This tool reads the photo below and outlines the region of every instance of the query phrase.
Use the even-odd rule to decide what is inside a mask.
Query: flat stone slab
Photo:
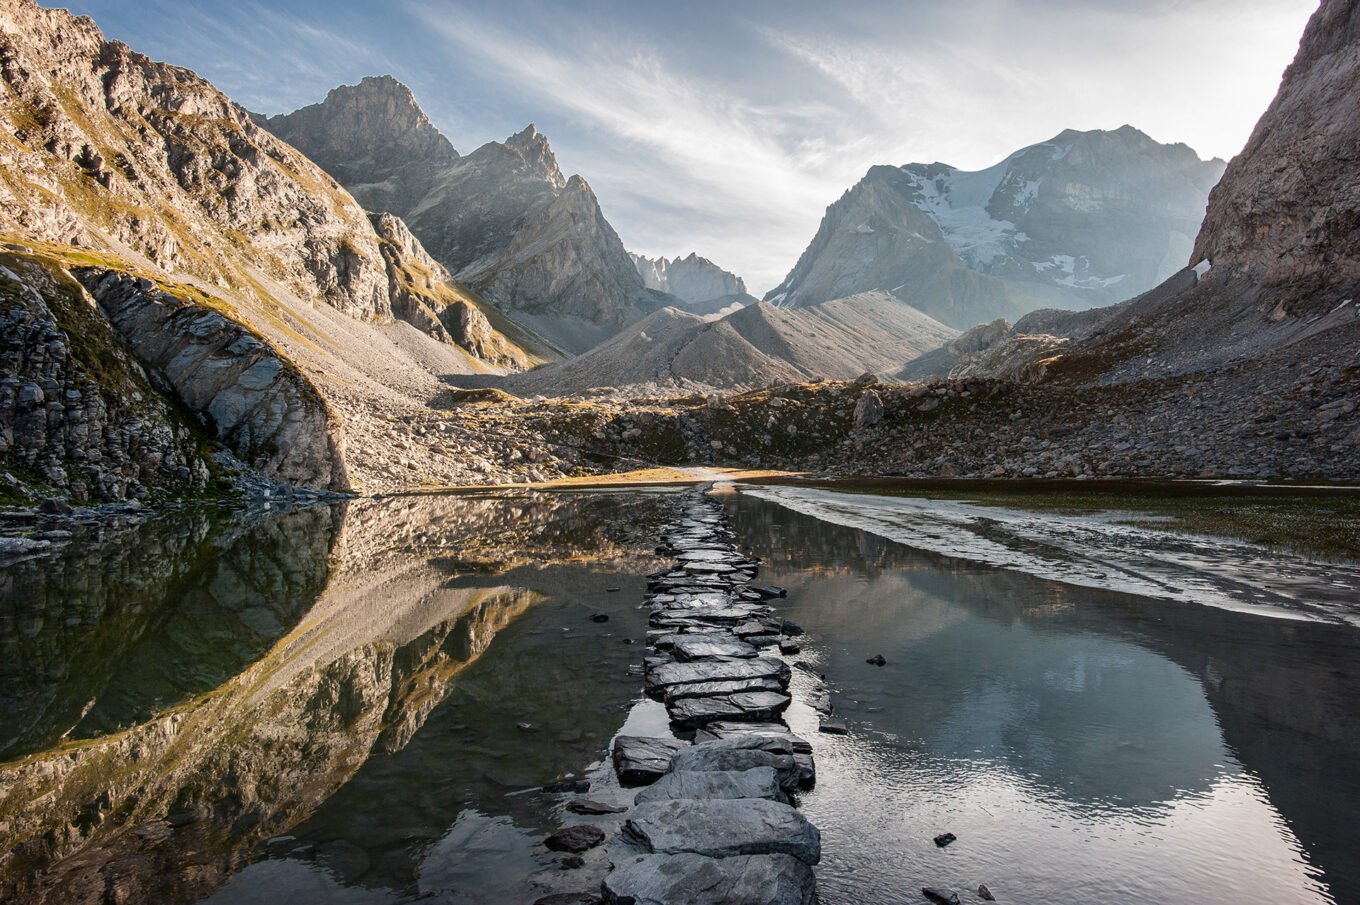
[[[716,657],[755,658],[758,654],[757,649],[753,646],[730,636],[724,638],[720,636],[696,633],[680,635],[674,638],[671,645],[672,652],[680,662]]]
[[[820,859],[820,833],[799,811],[786,804],[759,799],[724,800],[720,799],[687,799],[644,802],[634,807],[626,816],[620,839],[639,854],[676,854],[689,853],[718,858],[746,855],[777,854],[790,855],[807,865],[815,865]]]
[[[662,777],[655,783],[640,790],[635,799],[635,803],[662,800],[707,799],[761,799],[782,802],[788,801],[780,786],[778,774],[772,767],[761,766],[739,771],[694,771],[672,772]]]
[[[755,691],[718,696],[672,699],[667,705],[668,714],[673,722],[688,728],[698,727],[715,720],[738,721],[762,721],[776,718],[791,704],[790,695],[769,691]]]
[[[621,783],[632,785],[645,784],[653,782],[669,771],[671,759],[676,752],[689,746],[688,742],[672,738],[662,737],[619,736],[615,739],[612,757],[616,773]]]
[[[603,881],[604,902],[640,905],[735,905],[812,905],[815,900],[815,877],[809,866],[789,855],[740,856],[718,859],[692,854],[675,855],[643,855],[625,859]]]
[[[791,678],[791,671],[784,661],[771,658],[747,659],[665,663],[649,670],[647,680],[648,689],[659,689],[669,686],[688,683],[742,679],[773,678],[785,686]]]
[[[800,788],[801,770],[796,758],[804,755],[781,754],[757,749],[707,749],[698,756],[686,758],[678,766],[672,763],[672,772],[732,772],[748,770],[763,766],[771,768],[776,772],[781,788],[790,791]]]
[[[666,703],[689,697],[710,697],[745,692],[765,691],[779,693],[784,688],[776,678],[757,678],[755,679],[719,680],[721,681],[690,683],[665,687],[663,698]]]

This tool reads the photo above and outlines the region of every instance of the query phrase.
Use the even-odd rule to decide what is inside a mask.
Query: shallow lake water
[[[555,866],[539,841],[562,822],[561,800],[529,790],[569,776],[592,779],[592,796],[623,802],[603,755],[617,732],[661,732],[656,705],[640,700],[645,574],[660,564],[651,549],[673,506],[673,491],[628,491],[371,499],[242,522],[187,510],[138,528],[79,538],[59,556],[0,568],[0,901],[25,902],[529,902],[544,890],[534,879]],[[824,673],[848,736],[819,735],[799,677],[788,722],[814,744],[820,783],[801,803],[824,837],[819,883],[823,903],[919,902],[921,885],[954,887],[966,903],[983,882],[1004,902],[1360,902],[1360,850],[1351,821],[1360,796],[1360,632],[1353,625],[1290,619],[1068,584],[915,548],[746,495],[723,495],[741,545],[766,560],[760,580],[788,588],[781,610],[807,630],[802,658]],[[941,850],[930,839],[948,830],[959,840]]]

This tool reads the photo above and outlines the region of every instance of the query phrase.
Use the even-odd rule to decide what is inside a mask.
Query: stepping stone
[[[782,802],[788,801],[780,786],[778,775],[772,767],[760,766],[740,771],[688,771],[668,773],[655,783],[642,789],[636,796],[636,803],[660,800],[707,799],[761,799]]]
[[[648,689],[658,691],[668,686],[689,683],[740,679],[773,678],[785,686],[791,678],[791,671],[783,661],[771,658],[753,658],[725,661],[701,661],[685,663],[672,662],[661,664],[649,669],[647,680]]]
[[[825,717],[820,720],[819,727],[819,732],[828,734],[839,735],[847,735],[849,731],[847,724],[842,720]]]
[[[735,693],[761,691],[780,692],[784,689],[776,678],[758,678],[691,683],[666,687],[663,700],[667,703],[687,697],[708,697],[726,695]]]
[[[772,625],[754,620],[737,625],[731,632],[744,641],[756,636],[778,635],[779,629],[777,625]]]
[[[689,728],[699,727],[714,720],[740,720],[759,721],[773,719],[783,712],[791,702],[789,695],[778,692],[759,691],[755,692],[743,692],[715,697],[683,698],[667,703],[667,709],[671,720],[682,727]]]
[[[671,759],[676,752],[690,745],[679,739],[660,737],[620,736],[615,739],[612,757],[616,773],[621,783],[629,785],[649,784],[668,772]]]
[[[783,724],[764,723],[714,722],[705,729],[722,743],[709,746],[715,748],[757,748],[777,753],[812,753],[812,744],[800,737],[795,735]]]
[[[758,654],[757,649],[751,645],[730,636],[724,637],[694,633],[677,636],[671,646],[672,652],[680,662],[719,657],[755,658]]]
[[[689,853],[719,858],[744,855],[775,854],[790,855],[807,865],[815,865],[820,859],[820,833],[800,812],[787,804],[759,799],[724,800],[718,799],[650,801],[638,804],[627,815],[620,836],[620,851],[630,847],[638,854],[678,854]]]
[[[758,747],[714,747],[709,741],[686,750],[699,752],[681,760],[678,764],[672,763],[671,773],[688,772],[741,771],[763,766],[774,769],[779,778],[781,788],[793,790],[801,787],[802,770],[797,758],[806,756],[764,750]]]
[[[731,905],[735,903],[759,903],[763,905],[814,905],[816,884],[812,868],[790,855],[737,856],[718,859],[691,854],[675,855],[646,855],[624,858],[604,879],[602,886],[607,902],[632,902],[644,905],[659,903],[686,903],[690,905]]]

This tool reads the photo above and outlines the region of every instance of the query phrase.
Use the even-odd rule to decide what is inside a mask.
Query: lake
[[[564,821],[561,798],[533,790],[566,777],[589,778],[593,796],[625,803],[605,759],[614,734],[664,731],[664,712],[641,696],[645,576],[662,563],[652,550],[677,498],[672,490],[393,497],[249,516],[191,507],[127,528],[91,526],[56,555],[0,568],[0,900],[26,902],[162,901],[527,902],[572,880],[539,842]],[[930,541],[910,546],[913,524],[894,515],[892,530],[770,498],[722,493],[739,545],[766,560],[760,579],[789,589],[779,609],[807,630],[800,658],[824,674],[848,736],[819,735],[801,682],[786,720],[814,744],[820,781],[801,806],[823,833],[822,902],[920,902],[921,885],[954,887],[966,902],[983,882],[1004,902],[1359,902],[1360,864],[1350,818],[1360,798],[1360,630],[1344,616],[1353,571],[1258,549],[1218,592],[1244,605],[1196,594],[1128,594],[1112,581],[1064,580],[1033,566],[1035,541],[987,534],[1025,555],[998,565],[933,520]],[[1261,596],[1274,587],[1262,575],[1292,574],[1287,602]],[[947,830],[959,838],[943,849],[930,840]]]

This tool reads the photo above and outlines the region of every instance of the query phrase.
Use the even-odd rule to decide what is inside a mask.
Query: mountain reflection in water
[[[749,549],[766,560],[762,579],[789,588],[788,615],[809,632],[802,656],[828,675],[838,715],[851,725],[849,737],[817,736],[820,784],[803,805],[823,833],[824,859],[818,873],[823,902],[917,902],[922,884],[972,889],[985,882],[1004,901],[1185,901],[1360,902],[1360,861],[1349,824],[1360,798],[1360,632],[1351,626],[1285,620],[1071,586],[912,549],[866,532],[838,527],[749,496],[728,496],[733,526]],[[816,715],[796,707],[788,718],[796,730],[816,733]],[[930,838],[949,830],[960,840],[937,850]],[[877,653],[888,661],[882,669],[864,662]]]
[[[317,829],[316,864],[340,878],[414,894],[423,846],[434,846],[467,806],[585,768],[599,757],[639,689],[625,667],[641,648],[620,644],[622,634],[640,635],[646,618],[636,607],[644,575],[656,561],[650,549],[671,504],[664,494],[500,494],[356,501],[241,523],[182,512],[103,542],[74,544],[55,559],[30,561],[0,572],[0,642],[5,649],[5,763],[0,768],[0,900],[32,902],[191,901],[210,893],[260,852],[263,839]],[[505,658],[476,671],[489,646],[505,631],[519,632]],[[600,626],[587,617],[601,609],[615,618]]]

